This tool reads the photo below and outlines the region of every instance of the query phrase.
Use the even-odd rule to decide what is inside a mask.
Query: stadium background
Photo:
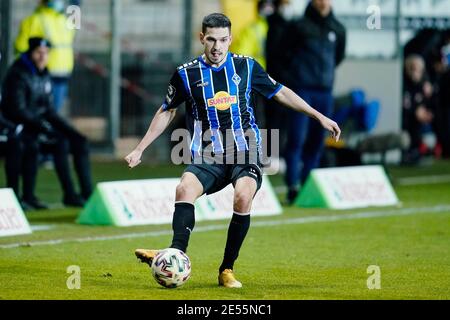
[[[138,172],[121,172],[123,165],[120,160],[146,131],[151,117],[159,106],[165,93],[168,80],[175,67],[188,58],[201,52],[197,37],[202,17],[211,12],[224,12],[232,18],[234,38],[239,38],[239,30],[255,17],[255,0],[87,0],[82,2],[81,30],[77,33],[75,45],[77,60],[70,86],[69,100],[63,110],[64,114],[89,137],[92,145],[94,180],[99,181],[178,176],[182,169],[170,166],[170,129],[156,141],[150,152],[145,152],[145,168]],[[380,99],[381,109],[373,134],[400,131],[402,89],[403,45],[424,27],[450,28],[450,1],[416,0],[334,0],[334,12],[348,29],[347,58],[338,69],[335,90],[336,97],[356,87],[363,88],[370,99]],[[243,298],[295,298],[449,298],[449,272],[442,266],[449,265],[447,249],[450,244],[448,228],[448,208],[443,216],[436,214],[436,220],[416,219],[403,224],[413,238],[400,239],[398,249],[412,255],[417,250],[417,265],[412,281],[418,285],[405,286],[403,291],[392,288],[388,295],[369,295],[366,290],[340,287],[330,293],[325,289],[312,290],[301,296],[295,287],[289,287],[285,295],[270,287],[267,293],[244,291]],[[448,180],[415,186],[400,183],[401,179],[410,177],[448,175],[450,169],[448,161],[436,161],[427,167],[413,168],[390,167],[389,173],[400,199],[406,207],[449,205],[449,191]],[[397,228],[404,221],[392,217],[390,221],[375,223],[369,227],[349,223],[328,238],[329,244],[323,258],[307,263],[306,270],[311,273],[316,268],[315,263],[322,263],[333,257],[332,241],[343,241],[350,246],[341,258],[349,259],[352,250],[373,250],[387,244],[405,231]],[[36,2],[28,0],[2,0],[0,4],[2,56],[0,74],[2,78],[6,67],[14,58],[12,46],[20,21],[34,10]],[[31,223],[62,223],[62,229],[55,234],[67,236],[89,236],[99,234],[119,234],[117,230],[101,228],[80,229],[70,225],[78,212],[70,209],[41,213],[29,213]],[[39,287],[32,287],[30,292],[25,292],[27,271],[21,270],[23,279],[12,282],[1,282],[5,291],[0,296],[6,298],[65,298],[66,291],[60,290],[39,295]],[[122,296],[118,286],[128,287],[124,279],[116,279],[117,283],[106,286],[109,293],[99,291],[90,296],[75,293],[68,298],[148,298],[145,288],[141,287],[129,296]],[[44,200],[58,202],[58,185],[53,173],[45,171],[40,173],[38,190]],[[377,233],[383,229],[387,239],[377,238],[378,244],[364,248],[351,248],[350,240],[362,240],[349,233],[367,231]],[[50,269],[40,275],[46,279],[55,264],[62,267],[71,261],[59,258],[58,252],[48,251],[43,247],[36,250],[37,257],[45,257],[41,267]],[[6,278],[23,257],[39,264],[33,254],[7,252],[0,248]],[[382,30],[369,30],[366,26],[367,8],[371,3],[380,5],[382,12]],[[110,274],[126,273],[129,252],[120,254]],[[31,237],[2,239],[4,245],[21,241],[48,240],[55,236],[38,234]],[[323,211],[286,209],[284,219],[306,214],[321,215]],[[336,271],[319,270],[320,275],[327,279],[334,276],[342,283],[352,278],[351,271],[339,278]],[[427,258],[434,263],[426,278],[430,281],[419,294],[415,294],[420,288],[421,272],[427,272]],[[177,298],[202,298],[203,286],[195,286],[192,295],[184,291]],[[292,11],[301,16],[307,0],[292,0]],[[389,152],[388,162],[393,165],[399,164],[399,149]],[[214,267],[214,263],[208,260],[212,254],[206,254],[194,262]],[[330,228],[324,227],[312,237],[320,243],[320,235],[329,235]],[[226,294],[214,291],[213,298],[241,298],[235,294]],[[86,260],[96,255],[95,245],[90,244],[86,249]],[[398,269],[405,257],[399,258],[395,250],[385,255],[398,260]],[[100,254],[98,263],[105,262],[113,249],[108,249],[110,253]],[[276,175],[272,180],[275,186],[282,186],[282,177]],[[307,260],[312,247],[295,258]],[[205,236],[199,235],[193,247],[209,239]],[[159,291],[149,298],[171,298]],[[100,271],[100,283],[109,277],[109,272]],[[409,278],[405,277],[393,278],[398,286]],[[379,161],[378,155],[368,156],[370,162]],[[366,277],[364,268],[358,281],[363,283]],[[306,278],[306,287],[317,280]],[[51,275],[44,283],[51,289]],[[66,275],[63,271],[57,281],[64,281]],[[134,280],[147,281],[146,277],[139,275]],[[70,244],[66,249],[77,250],[76,244]],[[421,242],[433,249],[427,254],[427,246],[419,247]],[[132,230],[137,232],[149,229],[140,227]],[[94,265],[86,272],[97,272]],[[291,246],[298,241],[293,234]],[[0,182],[4,185],[4,176],[2,171]],[[409,248],[411,243],[419,246],[415,249]],[[287,277],[280,268],[274,270]],[[200,270],[204,276],[210,271]],[[137,243],[126,243],[133,248]],[[252,268],[252,262],[243,265]],[[163,245],[165,238],[157,242]]]
[[[198,37],[199,27],[202,17],[209,12],[224,11],[232,18],[235,43],[239,38],[239,31],[256,17],[255,1],[249,0],[164,0],[125,0],[119,1],[96,0],[82,2],[81,30],[77,33],[75,45],[77,61],[70,87],[70,98],[64,111],[74,122],[77,127],[83,129],[97,149],[105,154],[123,155],[131,144],[146,131],[149,119],[159,105],[166,88],[167,80],[175,67],[186,59],[200,52]],[[399,130],[402,80],[402,47],[419,30],[424,27],[448,28],[450,23],[446,12],[450,12],[449,1],[381,1],[349,0],[334,4],[334,12],[348,29],[347,56],[342,66],[338,68],[334,95],[343,94],[356,87],[365,89],[368,99],[380,99],[381,109],[374,133],[379,133]],[[20,21],[34,10],[36,2],[27,0],[2,1],[2,52],[6,52],[1,62],[1,76],[13,56],[12,42],[17,34]],[[382,16],[382,30],[369,30],[366,25],[369,15],[366,11],[370,4],[380,4]],[[154,152],[145,154],[149,161],[166,162],[170,154],[166,138],[158,140]],[[303,13],[307,0],[292,0],[291,5],[293,14],[298,16]],[[122,87],[114,86],[113,81],[118,81]],[[114,15],[117,7],[120,14]],[[393,155],[394,162],[398,156]]]

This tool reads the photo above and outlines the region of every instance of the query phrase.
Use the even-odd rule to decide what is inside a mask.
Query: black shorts
[[[212,194],[221,190],[231,183],[234,185],[239,178],[247,176],[255,179],[257,186],[257,192],[260,188],[262,183],[262,172],[259,165],[255,164],[207,164],[203,163],[201,164],[190,164],[184,172],[191,172],[197,177],[203,186],[204,193],[208,194]]]

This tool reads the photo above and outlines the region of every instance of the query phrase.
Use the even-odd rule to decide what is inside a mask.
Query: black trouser
[[[37,134],[24,134],[24,159],[22,168],[24,179],[23,199],[28,199],[34,197],[34,192],[38,166],[38,156],[39,152],[48,153],[52,155],[57,175],[64,193],[64,198],[70,198],[75,197],[77,193],[74,187],[70,172],[69,158],[68,157],[70,152],[73,156],[73,162],[80,186],[81,196],[86,199],[92,194],[91,173],[89,159],[89,149],[87,139],[72,128],[67,128],[59,127],[51,136],[48,142],[40,141]]]
[[[21,172],[22,161],[23,151],[23,144],[21,138],[16,136],[9,135],[6,142],[0,143],[0,153],[5,156],[5,166],[6,184],[8,188],[12,188],[18,198],[20,197],[19,192],[19,179]]]
[[[441,108],[438,108],[437,113],[435,117],[435,120],[437,128],[438,139],[442,146],[442,156],[446,158],[450,158],[450,105],[446,106],[442,105]]]
[[[403,130],[407,131],[410,137],[410,145],[409,149],[412,150],[418,150],[422,141],[422,127],[423,125],[416,119],[415,115],[409,115],[409,117],[404,117],[403,124],[402,129],[403,127]]]
[[[62,134],[69,144],[69,150],[73,157],[73,161],[81,192],[81,196],[85,199],[89,198],[92,192],[91,173],[89,155],[89,145],[87,139],[61,117],[54,113],[54,117],[48,118],[48,120],[58,133]],[[65,158],[64,169],[69,167],[67,156]],[[58,173],[61,183],[63,183],[62,177],[63,173]],[[64,171],[67,175],[66,179],[70,178],[69,171],[65,170]],[[55,168],[57,166],[55,158]]]
[[[279,143],[279,148],[280,156],[284,156],[287,139],[287,133],[286,122],[289,117],[288,108],[285,107],[273,100],[268,100],[264,106],[265,116],[265,127],[268,131],[267,140],[266,139],[267,147],[267,155],[276,156],[271,154],[272,147],[272,143]],[[271,130],[278,129],[279,131],[279,141],[272,141]]]

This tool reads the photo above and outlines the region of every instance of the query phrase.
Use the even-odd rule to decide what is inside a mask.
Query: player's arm
[[[183,81],[177,71],[173,75],[170,81],[164,103],[162,105],[157,111],[150,124],[146,134],[134,150],[128,155],[125,158],[130,168],[137,166],[141,161],[141,157],[144,150],[156,139],[160,136],[169,125],[175,116],[177,107],[187,99],[186,92],[184,89]]]
[[[125,157],[129,167],[132,168],[138,165],[141,161],[142,154],[147,147],[155,140],[160,136],[169,125],[175,116],[176,112],[176,109],[172,109],[164,110],[163,107],[160,107],[153,118],[145,135],[137,146],[130,154]]]
[[[313,108],[306,102],[300,97],[287,87],[283,86],[274,96],[274,99],[278,102],[296,111],[304,113],[320,122],[323,127],[330,132],[334,138],[338,141],[341,133],[341,131],[337,123],[322,114]]]
[[[275,98],[276,101],[296,111],[305,113],[309,116],[318,120],[325,129],[331,132],[336,141],[339,139],[341,131],[339,127],[336,123],[313,108],[290,89],[280,84],[270,77],[263,69],[260,64],[254,61],[252,71],[252,88],[257,92],[268,99]]]

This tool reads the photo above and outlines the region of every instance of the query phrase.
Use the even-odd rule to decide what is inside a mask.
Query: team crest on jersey
[[[237,87],[241,81],[241,77],[237,74],[235,73],[232,78],[232,80],[235,84]]]
[[[214,97],[207,100],[208,107],[214,107],[217,109],[222,111],[230,108],[233,103],[234,105],[237,101],[237,96],[233,95],[231,96],[228,92],[222,91],[218,91],[214,96]]]

